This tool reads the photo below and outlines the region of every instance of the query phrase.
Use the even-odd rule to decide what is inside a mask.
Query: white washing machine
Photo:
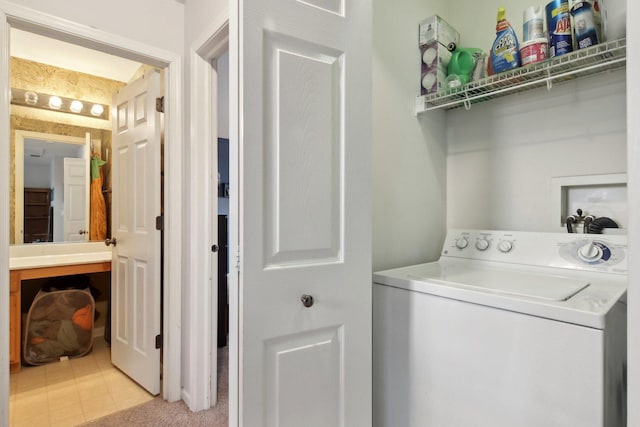
[[[452,230],[448,233],[439,261],[374,273],[373,342],[374,427],[616,427],[626,425],[626,299],[627,277],[626,236],[465,230]]]

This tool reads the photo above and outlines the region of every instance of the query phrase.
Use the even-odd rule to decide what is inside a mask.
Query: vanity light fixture
[[[94,104],[91,109],[90,112],[93,116],[100,116],[102,115],[104,111],[104,107],[102,105],[98,104]]]
[[[22,89],[11,88],[11,104],[21,106],[27,106],[52,111],[62,112],[107,120],[109,120],[109,106],[104,104],[96,103],[89,101],[69,98]],[[85,108],[85,105],[91,105],[91,108]]]
[[[80,113],[83,109],[83,103],[77,100],[73,100],[71,103],[69,108],[71,112],[76,113]]]
[[[32,91],[28,91],[24,93],[24,99],[26,103],[27,104],[33,106],[37,104],[38,102],[38,94]]]
[[[49,99],[49,107],[53,109],[58,110],[62,107],[62,101],[60,97],[56,96],[51,96]]]

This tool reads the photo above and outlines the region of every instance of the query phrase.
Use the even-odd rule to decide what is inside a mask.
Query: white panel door
[[[364,0],[243,0],[239,8],[240,172],[240,373],[239,417],[242,426],[314,427],[371,426],[371,96],[371,2]]]
[[[154,395],[160,392],[160,349],[156,347],[156,338],[160,333],[160,299],[161,295],[160,268],[161,234],[155,227],[155,219],[161,212],[160,185],[160,118],[155,109],[155,101],[160,92],[160,79],[157,72],[151,72],[114,94],[112,178],[112,239],[117,240],[113,247],[111,300],[112,308],[111,331],[111,355],[113,364]]]
[[[88,218],[86,214],[88,180],[87,171],[87,160],[80,158],[64,158],[63,172],[64,186],[64,219],[63,223],[64,237],[64,241],[84,241],[89,236],[83,232],[88,230]]]

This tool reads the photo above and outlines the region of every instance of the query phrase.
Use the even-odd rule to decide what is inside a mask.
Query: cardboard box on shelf
[[[421,57],[421,76],[420,81],[421,91],[421,95],[436,92],[444,87],[444,82],[447,76],[447,67],[451,57],[451,53],[448,47],[453,43],[455,48],[459,43],[459,33],[438,15],[433,15],[420,22],[419,27],[419,45]]]

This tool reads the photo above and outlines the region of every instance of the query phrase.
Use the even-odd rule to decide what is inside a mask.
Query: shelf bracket
[[[471,103],[469,99],[468,92],[469,91],[465,90],[465,99],[463,104],[466,111],[469,111],[471,108]]]
[[[414,116],[417,117],[419,112],[427,111],[427,107],[426,102],[424,99],[424,97],[419,95],[416,98],[414,109]]]
[[[548,66],[547,68],[547,76],[546,83],[547,89],[549,92],[552,88],[553,84],[551,76],[550,68]]]

